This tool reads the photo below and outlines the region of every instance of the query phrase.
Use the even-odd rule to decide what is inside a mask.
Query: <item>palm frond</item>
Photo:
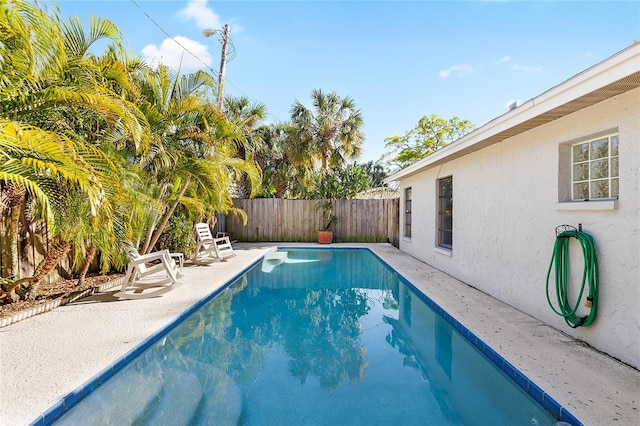
[[[75,57],[80,57],[84,56],[95,42],[105,38],[117,43],[119,43],[122,36],[120,30],[109,20],[91,15],[90,19],[89,30],[88,34],[84,31],[81,20],[78,16],[72,16],[66,22],[62,24],[62,34],[64,41],[65,50],[68,56]]]

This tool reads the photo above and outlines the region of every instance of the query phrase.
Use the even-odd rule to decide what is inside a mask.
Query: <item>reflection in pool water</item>
[[[461,424],[478,425],[555,424],[555,420],[487,359],[441,316],[437,314],[394,273],[367,250],[299,250],[277,255],[256,266],[194,313],[68,412],[59,424],[188,424],[305,425],[368,424],[440,425]]]

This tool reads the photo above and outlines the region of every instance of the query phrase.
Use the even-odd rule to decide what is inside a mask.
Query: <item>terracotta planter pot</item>
[[[317,235],[318,243],[323,244],[329,244],[332,242],[333,236],[333,231],[329,230],[321,230],[317,232]]]

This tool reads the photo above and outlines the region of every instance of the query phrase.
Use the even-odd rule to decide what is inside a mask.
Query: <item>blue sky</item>
[[[182,57],[182,70],[211,69],[216,76],[220,65],[221,44],[218,36],[203,38],[202,29],[221,29],[229,23],[235,57],[227,63],[225,94],[245,96],[268,107],[268,121],[287,121],[295,99],[310,107],[310,92],[316,88],[352,97],[363,115],[366,140],[360,161],[378,160],[385,151],[384,140],[387,136],[401,135],[415,126],[422,116],[434,114],[446,119],[456,116],[471,120],[477,127],[506,112],[513,101],[524,102],[621,50],[640,39],[640,1],[256,1],[62,0],[57,2],[62,16],[79,15],[86,27],[92,14],[112,20],[125,34],[127,47],[151,62],[160,61],[177,69]]]

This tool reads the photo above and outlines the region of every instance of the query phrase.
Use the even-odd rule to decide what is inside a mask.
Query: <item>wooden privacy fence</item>
[[[17,237],[17,241],[11,241],[7,238],[10,216],[4,214],[0,216],[0,276],[4,277],[8,277],[11,269],[11,255],[10,257],[11,246],[17,244],[18,250],[17,266],[21,277],[30,277],[36,272],[36,268],[46,256],[49,250],[48,229],[47,224],[42,220],[28,221],[25,217],[21,218]],[[49,283],[58,281],[63,277],[68,277],[70,272],[71,256],[60,261],[53,271],[46,276],[43,283]]]
[[[247,226],[243,226],[242,219],[237,215],[229,215],[226,219],[226,230],[234,240],[249,242],[312,242],[317,240],[317,231],[323,228],[322,210],[318,208],[319,200],[263,199],[234,199],[234,206],[245,211],[248,218]],[[399,230],[399,199],[367,199],[365,200],[333,200],[333,213],[338,219],[331,227],[334,232],[334,242],[389,242],[397,246]]]

